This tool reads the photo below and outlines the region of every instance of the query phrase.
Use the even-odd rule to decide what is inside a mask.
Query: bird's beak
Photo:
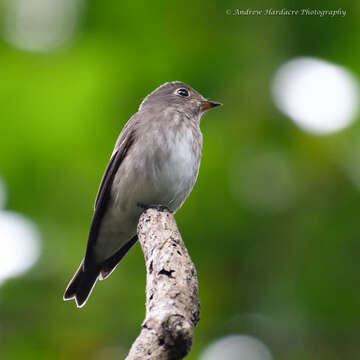
[[[221,106],[222,104],[223,103],[213,101],[205,100],[206,101],[201,101],[201,107],[202,111],[205,111],[217,106]]]

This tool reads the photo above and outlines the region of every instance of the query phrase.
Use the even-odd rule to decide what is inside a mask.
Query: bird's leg
[[[166,206],[159,204],[149,204],[147,205],[139,203],[136,205],[144,210],[150,209],[148,208],[156,209],[157,211],[164,212],[166,211],[171,212]]]

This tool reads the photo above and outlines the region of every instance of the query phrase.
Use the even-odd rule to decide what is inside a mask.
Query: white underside
[[[194,132],[187,128],[183,128],[182,136],[173,136],[160,146],[145,147],[135,143],[122,163],[114,179],[111,191],[111,200],[106,213],[103,218],[95,248],[95,255],[100,260],[106,259],[112,255],[128,242],[136,233],[137,222],[142,211],[138,204],[148,205],[153,204],[160,204],[168,207],[173,213],[180,207],[192,189],[197,177],[200,161],[200,155],[194,152]],[[146,134],[139,141],[146,143],[150,142],[154,134]],[[199,153],[202,149],[200,144]]]

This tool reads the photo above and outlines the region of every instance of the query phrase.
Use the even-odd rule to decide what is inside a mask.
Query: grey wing
[[[132,142],[134,135],[134,129],[136,121],[135,114],[126,124],[120,134],[116,143],[108,165],[106,169],[102,179],[97,193],[95,202],[94,207],[94,212],[98,206],[98,204],[102,201],[104,192],[106,191],[106,188],[109,184],[109,179],[113,180],[112,179],[116,172],[113,172],[114,168],[113,162],[119,162],[118,153],[127,152],[130,146],[129,141]],[[121,157],[121,161],[122,161],[126,154],[126,153]],[[115,166],[117,170],[121,162]]]
[[[91,257],[93,246],[96,241],[99,231],[102,219],[106,211],[109,199],[110,192],[114,177],[123,160],[134,141],[135,133],[133,126],[128,126],[129,122],[120,135],[109,163],[106,169],[99,188],[95,203],[95,208],[89,234],[85,258],[85,265],[87,264]]]

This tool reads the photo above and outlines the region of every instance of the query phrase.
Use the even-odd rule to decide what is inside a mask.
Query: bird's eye
[[[189,94],[188,90],[184,89],[185,88],[181,88],[177,90],[177,94],[184,97],[188,97],[189,95]]]

